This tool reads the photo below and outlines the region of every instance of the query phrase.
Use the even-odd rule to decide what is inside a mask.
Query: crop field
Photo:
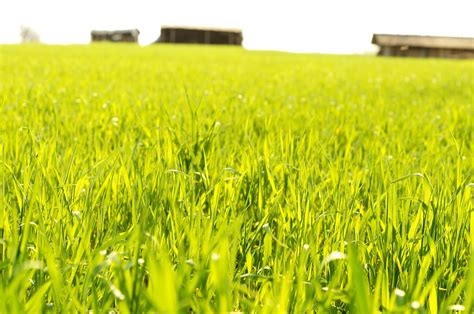
[[[312,55],[248,51],[239,48],[160,45],[147,47],[102,44],[85,46],[0,46],[0,313],[68,312],[179,313],[237,312],[278,313],[398,312],[427,313],[461,311],[474,312],[474,67],[473,61]]]

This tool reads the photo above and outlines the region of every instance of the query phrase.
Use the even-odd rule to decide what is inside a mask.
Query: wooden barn
[[[452,37],[424,36],[403,35],[373,34],[372,43],[379,46],[378,56],[420,57],[431,58],[474,58],[474,38]]]
[[[126,42],[137,43],[138,41],[139,30],[135,29],[129,30],[117,30],[111,31],[93,30],[91,33],[91,42]]]
[[[159,43],[185,43],[208,44],[233,45],[241,46],[243,39],[242,31],[238,29],[212,28],[173,26],[162,26],[160,38],[156,41]]]

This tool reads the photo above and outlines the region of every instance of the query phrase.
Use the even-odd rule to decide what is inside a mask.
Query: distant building
[[[93,30],[91,33],[91,42],[128,42],[137,43],[138,41],[139,30],[135,29],[129,30],[119,30],[109,31]]]
[[[162,43],[185,43],[208,44],[235,45],[242,45],[243,38],[242,31],[238,29],[212,28],[191,27],[161,26],[161,34],[157,42]]]
[[[372,43],[378,45],[380,48],[378,54],[380,56],[420,57],[424,57],[429,58],[433,57],[448,58],[474,58],[474,38],[452,37],[424,36],[402,35],[373,34]]]

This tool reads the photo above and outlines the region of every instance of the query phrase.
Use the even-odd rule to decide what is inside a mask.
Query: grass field
[[[365,56],[322,56],[249,51],[226,47],[97,45],[59,47],[28,45],[0,47],[0,300],[0,312],[123,312],[224,312],[235,311],[264,313],[317,311],[322,312],[449,312],[464,307],[466,314],[474,310],[474,63],[470,61],[396,59]]]

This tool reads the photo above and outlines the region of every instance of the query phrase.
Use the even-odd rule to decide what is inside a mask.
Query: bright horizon
[[[338,53],[364,53],[376,50],[370,43],[372,33],[378,33],[470,37],[474,37],[474,26],[471,15],[474,10],[474,3],[470,0],[436,1],[387,1],[365,0],[357,2],[340,0],[331,2],[298,0],[288,1],[224,1],[208,0],[196,1],[180,0],[176,1],[120,0],[114,1],[72,0],[68,1],[54,0],[4,0],[0,6],[0,10],[3,14],[0,20],[0,43],[20,43],[19,29],[21,25],[32,27],[40,36],[41,42],[48,44],[86,44],[90,42],[90,31],[94,29],[108,30],[137,28],[141,31],[139,39],[141,45],[150,44],[159,37],[161,25],[169,25],[236,28],[242,29],[244,37],[243,47],[250,49],[265,50],[278,50],[295,52]]]

